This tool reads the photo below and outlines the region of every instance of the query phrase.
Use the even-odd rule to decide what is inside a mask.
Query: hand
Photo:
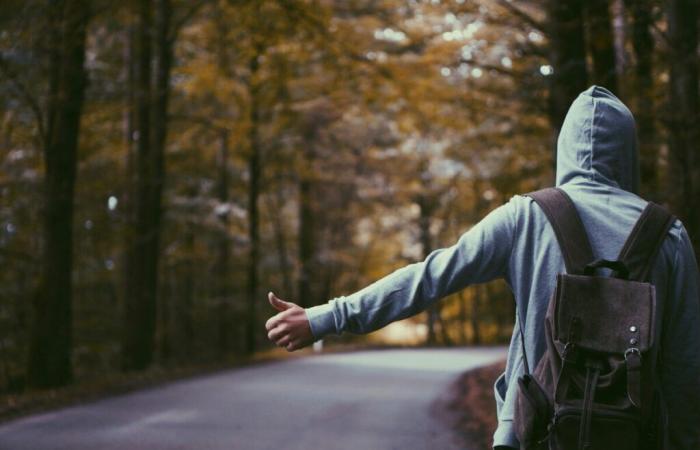
[[[291,302],[283,301],[270,292],[267,297],[270,303],[279,313],[268,320],[265,325],[268,332],[268,338],[280,347],[284,347],[290,352],[300,349],[313,343],[314,339],[304,308],[301,307]]]

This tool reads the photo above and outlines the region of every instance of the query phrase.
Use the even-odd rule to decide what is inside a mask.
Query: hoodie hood
[[[594,85],[584,91],[575,99],[567,113],[558,138],[557,149],[556,186],[579,180],[588,180],[637,193],[639,185],[639,169],[635,123],[632,113],[615,95],[605,88]]]

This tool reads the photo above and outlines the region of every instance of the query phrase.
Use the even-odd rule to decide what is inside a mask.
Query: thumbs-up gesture
[[[280,347],[284,347],[291,352],[302,348],[313,343],[314,338],[304,309],[294,303],[285,301],[280,299],[271,292],[267,295],[271,306],[279,312],[267,321],[265,326],[268,332],[268,338]]]

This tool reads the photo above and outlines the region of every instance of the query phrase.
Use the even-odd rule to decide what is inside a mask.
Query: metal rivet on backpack
[[[636,345],[638,341],[636,340],[638,339],[633,338],[629,340],[630,344],[635,345]]]
[[[630,332],[635,332],[637,331],[637,327],[636,326],[632,326],[629,328]]]

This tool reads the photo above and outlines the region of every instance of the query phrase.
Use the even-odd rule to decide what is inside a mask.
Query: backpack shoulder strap
[[[618,257],[629,269],[629,280],[647,281],[654,261],[669,230],[676,218],[659,205],[649,202],[634,226]]]
[[[582,274],[586,265],[593,261],[593,253],[583,224],[572,200],[563,190],[556,188],[547,188],[524,195],[533,199],[544,212],[554,231],[564,259],[567,272],[571,274]],[[519,330],[523,356],[524,372],[527,376],[531,373],[526,351],[524,335],[522,327],[524,323],[519,306],[516,304],[516,312],[518,316]]]
[[[526,194],[534,200],[544,212],[554,231],[565,261],[566,269],[569,274],[582,274],[585,266],[594,260],[593,252],[584,226],[572,200],[563,190],[556,188],[548,188]]]

